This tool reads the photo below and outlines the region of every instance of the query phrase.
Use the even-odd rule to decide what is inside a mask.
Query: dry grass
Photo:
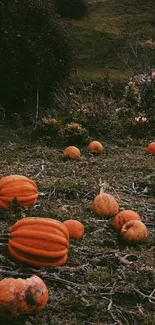
[[[154,258],[155,240],[154,213],[155,203],[154,197],[155,189],[154,157],[145,153],[146,141],[121,140],[109,143],[104,139],[100,139],[105,147],[104,151],[99,157],[89,154],[86,147],[81,147],[82,157],[77,163],[70,160],[66,161],[62,159],[62,148],[56,145],[48,146],[40,142],[32,142],[28,136],[22,136],[17,133],[2,128],[1,139],[0,176],[12,174],[23,174],[33,179],[38,184],[39,198],[37,204],[29,209],[22,211],[22,215],[55,218],[61,221],[72,218],[81,221],[85,227],[85,234],[82,240],[71,240],[68,260],[65,266],[36,269],[14,262],[8,254],[7,249],[9,227],[21,217],[21,212],[0,210],[0,223],[1,227],[0,244],[1,265],[0,270],[0,278],[9,277],[24,277],[37,273],[47,284],[49,291],[49,300],[47,306],[40,314],[15,321],[10,321],[10,325],[33,325],[37,324],[80,325],[153,325],[155,321],[155,294],[154,289],[155,279]],[[92,200],[99,190],[99,181],[100,177],[109,184],[108,190],[119,201],[120,209],[132,209],[137,211],[141,216],[149,231],[149,236],[146,243],[130,247],[121,242],[113,229],[112,220],[98,219],[92,211],[91,206]],[[9,325],[8,321],[1,320],[0,324]]]

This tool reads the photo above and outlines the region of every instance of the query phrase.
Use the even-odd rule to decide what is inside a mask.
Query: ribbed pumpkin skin
[[[65,263],[68,257],[69,235],[68,230],[64,224],[56,220],[48,218],[30,217],[26,217],[16,222],[11,228],[10,233],[10,237],[8,247],[11,256],[20,261],[25,262],[32,265],[41,267],[46,266],[56,266],[61,265]]]
[[[24,176],[18,175],[9,175],[11,176],[6,176],[0,179],[0,208],[6,209],[10,206],[12,201],[16,198],[16,199],[21,207],[28,207],[31,205],[36,203],[38,197],[37,188],[37,187],[34,181]]]
[[[47,302],[48,298],[48,290],[43,280],[37,276],[34,275],[29,278],[25,279],[17,278],[19,279],[10,278],[6,278],[0,281],[0,317],[7,319],[19,318],[21,316],[29,314],[34,314],[44,308]]]
[[[92,207],[94,212],[100,217],[111,217],[117,213],[118,213],[119,209],[119,206],[117,202],[114,197],[110,194],[106,193],[104,193],[96,196],[93,202]]]
[[[70,146],[66,148],[63,153],[64,157],[69,157],[71,159],[76,159],[80,158],[81,154],[79,149],[77,147],[73,146]]]

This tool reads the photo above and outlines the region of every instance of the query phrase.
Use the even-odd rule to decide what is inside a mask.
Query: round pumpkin
[[[134,244],[135,243],[139,243],[145,241],[148,236],[148,232],[146,227],[144,223],[142,221],[138,220],[131,220],[127,222],[122,226],[121,233],[121,235],[124,241],[128,243]]]
[[[43,309],[47,303],[48,299],[48,290],[43,280],[37,276],[35,274],[29,278],[25,279],[17,278],[19,279],[11,278],[6,278],[0,281],[0,317],[7,319],[17,318],[21,316],[35,314]]]
[[[101,153],[103,150],[103,145],[98,141],[92,141],[88,146],[88,151],[92,153]]]
[[[73,146],[70,146],[66,148],[63,153],[64,157],[72,159],[76,159],[80,158],[81,154],[79,149],[77,147]]]
[[[151,142],[146,148],[146,152],[147,152],[151,154],[155,154],[155,142]]]
[[[62,223],[67,227],[67,228],[69,232],[69,237],[72,238],[76,239],[81,238],[83,237],[84,233],[84,227],[82,223],[77,220],[75,220],[69,219],[71,220],[67,220]]]
[[[52,266],[56,266],[64,264],[67,260],[68,256],[69,236],[68,230],[64,224],[57,220],[48,218],[31,217],[27,217],[18,221],[11,227],[8,248],[10,253],[12,257],[19,261],[28,263],[32,265],[41,267]]]
[[[117,214],[119,210],[119,206],[116,200],[112,195],[107,193],[103,193],[102,188],[101,189],[100,194],[95,197],[93,202],[92,204],[92,208],[96,215],[100,217],[111,217],[116,214]]]
[[[141,220],[140,216],[135,211],[131,210],[124,210],[120,212],[114,217],[113,223],[113,227],[114,225],[115,230],[119,232],[124,224],[128,221],[131,220]]]
[[[24,176],[18,175],[9,175],[11,176],[6,176],[0,179],[0,208],[7,209],[11,204],[14,199],[16,199],[18,203],[21,207],[28,207],[31,205],[36,203],[38,197],[37,188],[37,187],[34,181]]]

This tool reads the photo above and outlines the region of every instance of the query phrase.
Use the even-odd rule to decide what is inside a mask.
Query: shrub
[[[61,129],[62,125],[62,124],[61,120],[56,120],[55,118],[49,117],[48,118],[44,117],[39,121],[35,130],[35,134],[39,136],[43,136],[56,137]]]
[[[138,88],[135,82],[131,81],[129,81],[125,88],[124,95],[124,100],[126,104],[133,105],[137,105],[137,107],[140,103],[140,93]]]
[[[80,124],[72,122],[73,123],[67,123],[63,129],[62,131],[62,135],[63,141],[67,143],[68,144],[73,144],[71,145],[86,143],[88,141],[89,137],[89,133],[87,129],[82,127]]]
[[[39,90],[40,101],[45,102],[56,83],[60,83],[67,79],[73,68],[74,56],[72,46],[71,36],[66,25],[58,16],[54,11],[53,6],[51,1],[39,0],[25,0],[21,1],[13,0],[8,1],[2,0],[0,2],[2,10],[1,20],[2,32],[2,36],[0,40],[0,68],[1,74],[0,89],[1,105],[15,112],[23,111],[27,107],[29,103],[36,101],[37,90]]]
[[[88,6],[86,1],[84,0],[54,0],[54,3],[57,10],[60,15],[65,18],[70,18],[72,19],[76,18],[80,18],[88,14]]]

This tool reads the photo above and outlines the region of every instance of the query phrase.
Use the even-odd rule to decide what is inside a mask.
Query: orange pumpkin
[[[92,141],[88,146],[88,151],[92,153],[101,153],[103,150],[103,145],[98,141]]]
[[[17,318],[25,315],[34,314],[43,309],[47,303],[48,299],[48,290],[43,280],[38,277],[38,276],[34,275],[29,278],[25,279],[17,278],[19,279],[10,278],[6,278],[0,281],[0,317],[7,319]]]
[[[113,221],[113,223],[115,230],[119,232],[124,224],[128,221],[131,220],[141,220],[140,216],[134,211],[132,210],[124,210],[120,212],[115,216],[115,217]]]
[[[37,187],[34,181],[24,176],[18,175],[9,175],[11,176],[6,176],[0,179],[0,208],[7,209],[11,204],[14,199],[16,199],[18,203],[21,207],[28,207],[31,205],[36,203],[38,197],[37,188]]]
[[[128,243],[134,244],[135,243],[139,243],[145,241],[148,236],[148,232],[146,227],[144,223],[139,220],[131,220],[127,222],[122,226],[121,233],[121,235],[124,241]]]
[[[69,219],[71,220],[67,220],[62,223],[67,227],[67,228],[69,232],[69,237],[72,238],[79,239],[77,238],[82,238],[84,234],[84,227],[82,223],[76,220],[75,220]]]
[[[155,142],[153,142],[149,144],[146,148],[146,152],[150,153],[151,154],[155,154]]]
[[[93,202],[92,204],[92,208],[94,212],[95,212],[97,216],[102,217],[110,217],[118,213],[119,209],[119,206],[116,200],[111,194],[105,193],[104,193],[103,189],[103,185],[102,187],[101,185],[100,194],[95,197]]]
[[[80,158],[81,154],[79,149],[77,147],[73,146],[70,146],[66,148],[63,153],[64,157],[72,159],[76,159]]]
[[[26,217],[16,222],[11,228],[10,232],[10,236],[8,248],[10,253],[12,257],[19,261],[24,262],[36,266],[56,266],[61,265],[65,263],[68,257],[69,235],[68,230],[64,224],[57,220],[48,218],[30,217]]]

